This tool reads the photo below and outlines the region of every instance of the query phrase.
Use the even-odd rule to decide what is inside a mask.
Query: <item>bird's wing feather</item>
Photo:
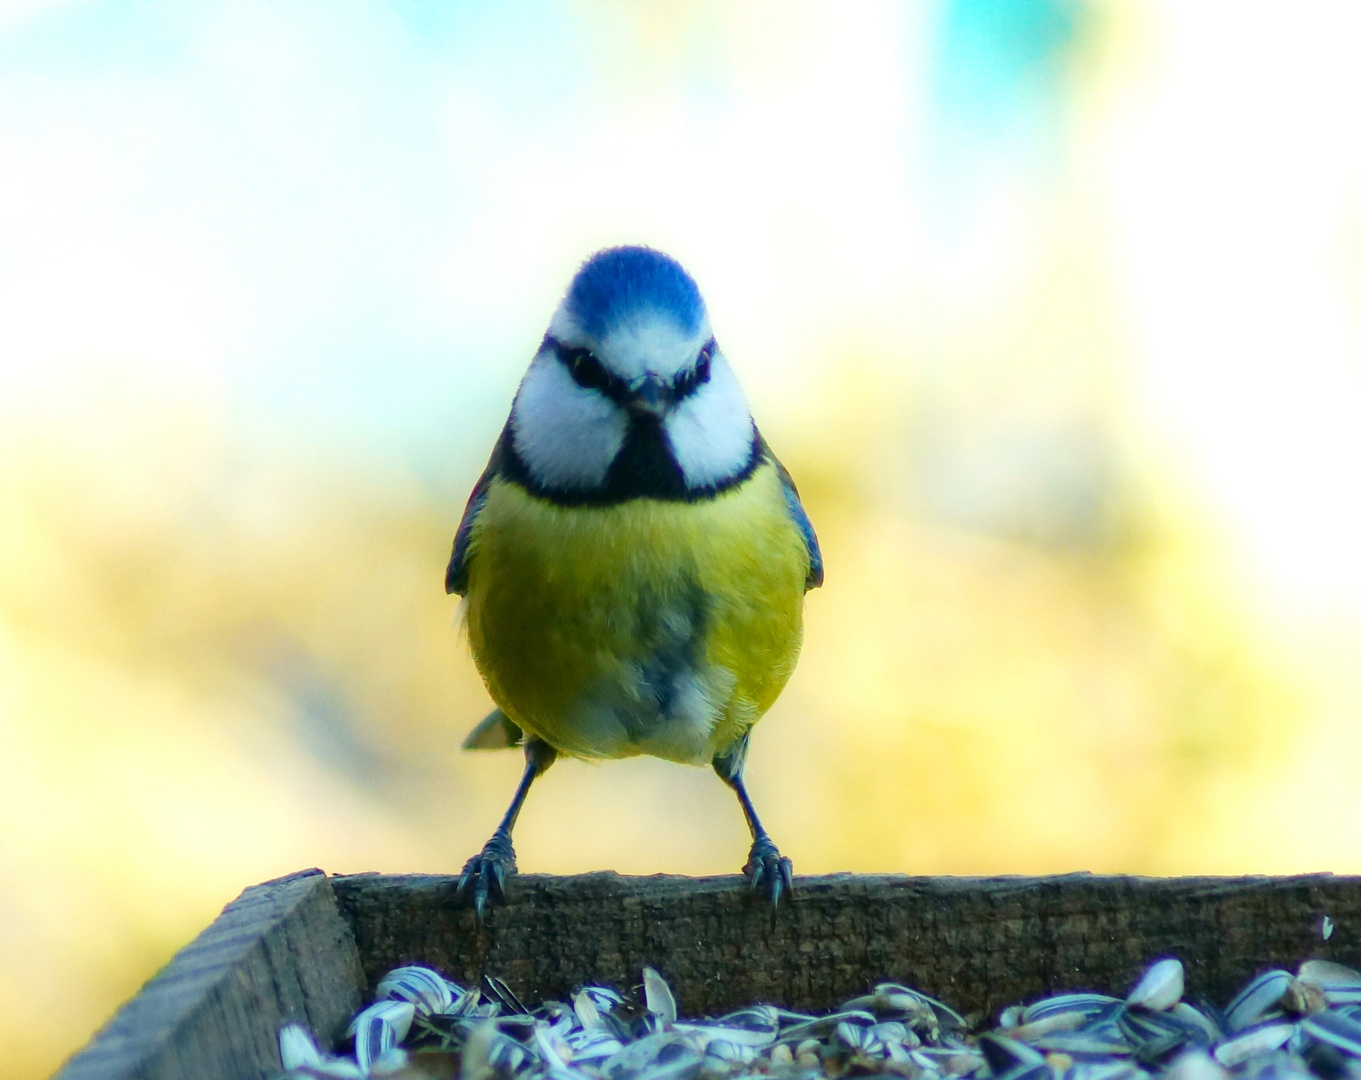
[[[777,470],[783,490],[787,509],[792,520],[799,530],[809,555],[809,568],[805,583],[805,591],[821,586],[824,578],[823,562],[819,544],[812,524],[802,504],[795,484],[790,474],[774,455],[767,449],[767,453]]]
[[[523,740],[523,731],[498,708],[495,709],[472,729],[462,744],[462,749],[501,749],[520,745]]]
[[[500,442],[493,454],[491,460],[474,487],[455,535],[450,561],[447,568],[445,582],[446,593],[464,595],[468,585],[468,566],[472,533],[476,518],[486,502],[492,481],[499,473],[499,460]]]

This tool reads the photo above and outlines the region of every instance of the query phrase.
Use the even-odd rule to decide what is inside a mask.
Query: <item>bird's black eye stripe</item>
[[[577,348],[568,350],[565,359],[570,373],[575,381],[584,388],[602,390],[606,388],[609,382],[609,377],[599,360],[589,350]]]
[[[678,375],[674,381],[676,398],[683,398],[694,392],[699,386],[709,381],[711,375],[712,355],[716,348],[715,339],[710,339],[700,351],[692,368]]]
[[[626,390],[616,377],[605,368],[594,354],[586,348],[569,346],[550,338],[547,342],[567,369],[574,381],[583,388],[597,390],[611,397],[621,397]]]
[[[607,369],[591,351],[583,347],[566,345],[555,338],[546,337],[544,346],[552,349],[559,360],[567,369],[574,381],[583,388],[595,390],[620,403],[625,403],[629,396],[628,389],[620,379]],[[676,399],[684,398],[710,379],[713,353],[716,349],[716,341],[711,338],[700,350],[693,366],[676,377],[673,383],[673,391]]]

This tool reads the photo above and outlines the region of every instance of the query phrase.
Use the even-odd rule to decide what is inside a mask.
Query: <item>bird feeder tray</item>
[[[482,928],[455,895],[456,877],[327,874],[310,870],[250,887],[159,973],[57,1075],[57,1080],[264,1080],[282,1072],[276,1034],[287,1020],[306,1024],[323,1047],[334,1046],[383,973],[400,964],[422,963],[465,985],[494,974],[526,1002],[565,997],[584,983],[634,988],[645,965],[663,973],[686,1016],[714,1015],[759,1001],[807,1011],[823,1010],[886,979],[906,983],[969,1013],[989,1015],[1002,1006],[1069,989],[1124,993],[1151,959],[1172,954],[1185,963],[1187,995],[1222,1001],[1265,967],[1293,968],[1310,956],[1357,966],[1361,958],[1361,878],[1332,876],[1152,878],[1075,874],[1053,877],[931,878],[846,874],[796,879],[796,895],[772,927],[769,909],[736,877],[519,876],[510,882],[508,904],[492,910]]]

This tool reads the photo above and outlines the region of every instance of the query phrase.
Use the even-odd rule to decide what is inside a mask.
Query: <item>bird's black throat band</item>
[[[608,470],[603,490],[627,497],[643,496],[671,500],[683,499],[687,491],[683,474],[668,446],[659,418],[649,415],[632,417],[622,446]]]
[[[549,487],[538,481],[515,448],[512,427],[508,420],[494,451],[491,466],[500,476],[515,482],[534,495],[560,505],[579,506],[608,506],[642,498],[664,501],[695,502],[708,500],[748,479],[767,457],[767,447],[754,425],[750,453],[741,469],[715,484],[692,488],[686,485],[683,472],[669,446],[660,419],[645,415],[632,418],[623,443],[600,486],[589,489]]]

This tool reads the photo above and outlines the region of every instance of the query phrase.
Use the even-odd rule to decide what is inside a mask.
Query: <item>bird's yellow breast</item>
[[[810,560],[799,531],[790,519],[776,468],[766,461],[743,483],[706,501],[684,502],[637,499],[610,506],[563,506],[530,494],[514,482],[494,480],[470,536],[466,621],[474,659],[497,705],[520,726],[564,752],[586,757],[614,757],[645,753],[680,761],[704,763],[736,741],[773,703],[793,670],[801,643],[803,591]]]

